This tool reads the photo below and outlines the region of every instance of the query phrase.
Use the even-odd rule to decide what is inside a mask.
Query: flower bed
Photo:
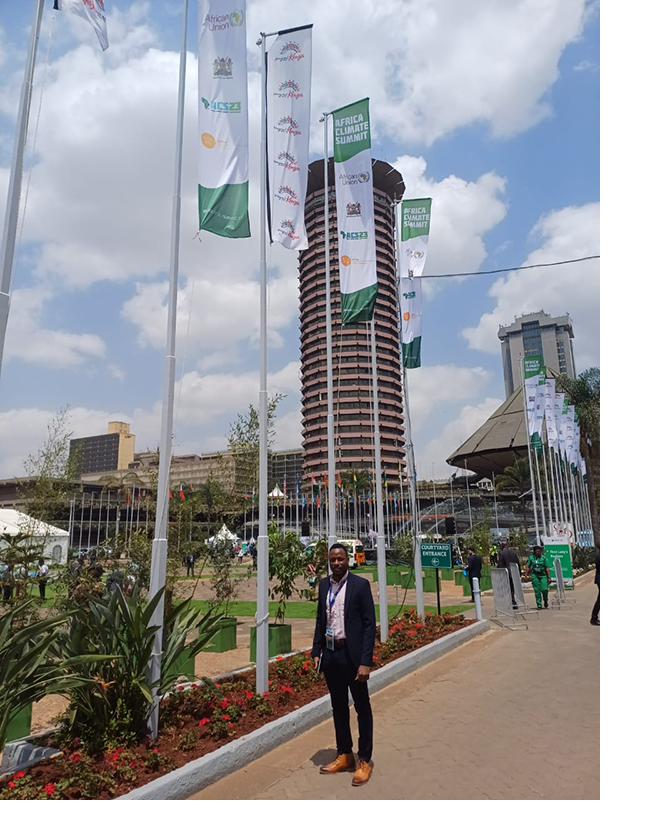
[[[96,756],[86,754],[82,741],[77,740],[57,758],[0,780],[0,799],[108,799],[117,797],[149,782],[238,738],[327,694],[324,678],[315,671],[310,658],[302,653],[288,658],[278,658],[269,665],[269,690],[262,695],[255,694],[255,671],[251,670],[215,683],[206,678],[201,686],[180,685],[162,702],[160,716],[160,734],[156,743],[144,740],[125,746],[116,747]],[[390,621],[388,640],[383,644],[376,641],[373,663],[375,669],[472,623],[461,615],[426,616],[421,622],[413,609]]]

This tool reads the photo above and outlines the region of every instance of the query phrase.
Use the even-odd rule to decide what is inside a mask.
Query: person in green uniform
[[[547,560],[543,555],[543,549],[539,546],[533,546],[533,554],[529,557],[527,565],[527,571],[530,576],[535,595],[538,610],[544,608],[548,609],[548,592],[551,581],[550,572]]]

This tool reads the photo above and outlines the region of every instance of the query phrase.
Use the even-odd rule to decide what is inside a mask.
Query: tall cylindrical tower
[[[327,470],[327,401],[325,329],[324,160],[310,163],[305,211],[309,248],[299,254],[300,290],[302,414],[303,426],[303,474],[306,482],[312,474],[318,481]],[[405,188],[401,174],[386,162],[373,160],[373,182],[379,291],[375,310],[382,461],[382,468],[389,480],[395,480],[404,461],[404,438],[397,289],[395,262],[393,202],[402,198]],[[336,207],[334,184],[334,162],[329,160],[330,199],[330,249],[336,467],[341,472],[350,469],[373,471],[374,457],[370,355],[370,323],[341,326]]]

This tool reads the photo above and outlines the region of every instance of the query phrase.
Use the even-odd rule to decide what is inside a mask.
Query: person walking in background
[[[373,719],[368,687],[368,681],[372,664],[376,631],[375,610],[369,582],[365,579],[350,573],[348,550],[344,545],[337,543],[330,548],[329,557],[330,575],[320,581],[316,625],[311,655],[316,667],[324,673],[331,699],[336,738],[337,756],[333,762],[320,768],[322,775],[354,770],[353,786],[362,785],[369,780],[372,770],[370,763],[373,746]],[[348,689],[352,695],[359,726],[358,760],[355,766],[350,725]]]
[[[499,551],[498,560],[498,568],[505,568],[508,570],[512,604],[514,609],[518,608],[516,600],[513,580],[511,575],[511,571],[510,567],[512,563],[517,565],[520,573],[521,565],[516,553],[513,549],[504,544]]]
[[[6,567],[1,576],[3,592],[3,603],[10,603],[13,594],[14,584],[14,579],[13,564],[7,563]]]
[[[467,570],[468,578],[471,590],[471,601],[474,601],[473,584],[473,578],[477,578],[480,586],[482,570],[482,560],[480,556],[476,554],[474,549],[470,548],[469,551],[469,555],[467,565]]]
[[[185,561],[187,569],[187,576],[195,577],[194,576],[195,559],[193,553],[189,553],[186,557]]]
[[[595,626],[600,626],[599,616],[600,610],[600,551],[597,551],[595,559],[595,563],[596,569],[594,582],[598,588],[598,592],[597,599],[593,608],[591,616],[590,623]]]
[[[542,547],[537,545],[533,547],[533,554],[529,557],[527,565],[527,571],[530,576],[535,595],[538,611],[543,608],[548,609],[548,596],[549,586],[551,582],[549,567],[547,560],[543,555]]]
[[[46,586],[48,582],[49,567],[48,566],[43,558],[38,558],[38,565],[37,578],[39,586],[39,592],[41,600],[44,601],[46,596]]]

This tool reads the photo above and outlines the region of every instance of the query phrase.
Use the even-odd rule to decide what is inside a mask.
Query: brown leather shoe
[[[320,768],[320,774],[330,774],[345,771],[350,771],[355,769],[355,760],[352,753],[345,754],[339,754],[333,762]]]
[[[366,783],[369,779],[371,775],[372,769],[369,763],[366,761],[359,759],[355,773],[352,782],[352,786],[359,786]]]

